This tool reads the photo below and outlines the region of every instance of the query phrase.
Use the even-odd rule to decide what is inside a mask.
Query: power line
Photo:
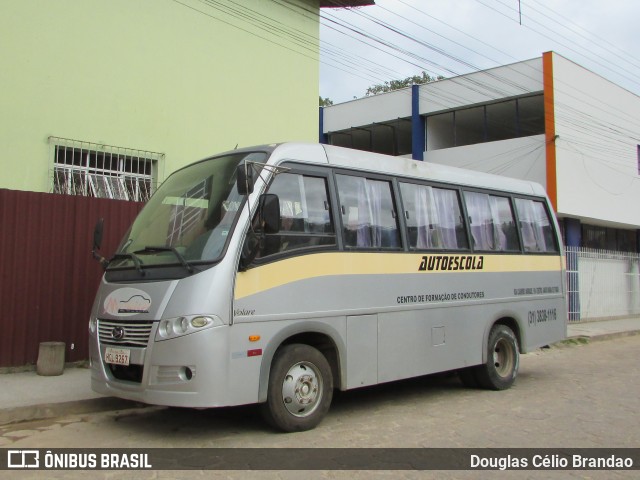
[[[380,63],[357,61],[358,57],[346,53],[334,45],[329,48],[319,44],[317,39],[305,32],[281,25],[274,19],[231,0],[225,3],[214,0],[200,0],[200,2],[243,23],[247,23],[266,33],[260,34],[212,14],[194,8],[178,0],[173,1],[240,30],[317,61],[317,52],[321,51],[329,55],[334,63],[332,67],[337,69],[336,64],[345,66],[344,72],[366,78],[385,74],[389,69]],[[567,125],[586,134],[592,133],[609,141],[609,157],[613,156],[612,146],[617,142],[620,146],[618,153],[622,155],[625,148],[630,148],[620,138],[625,137],[636,142],[637,134],[633,130],[603,122],[592,116],[568,106],[557,103],[558,107],[563,107],[567,113],[560,113],[557,117],[558,123]],[[331,17],[336,29],[345,35],[359,35],[359,40],[382,51],[390,51],[405,55],[418,60],[428,60],[380,37],[363,32],[353,25],[347,22],[336,20],[334,15],[329,14],[321,17]],[[502,80],[501,75],[490,75],[494,81],[492,85],[474,78],[468,78],[472,75],[449,79],[448,82],[457,83],[490,99],[498,99],[505,96],[506,92],[496,88],[494,80]],[[380,25],[380,21],[369,15],[361,15],[366,19],[400,37],[428,47],[434,47],[425,42],[415,39],[397,27]],[[298,13],[310,16],[319,14],[285,1],[274,0],[276,3],[294,10]],[[443,107],[452,105],[456,99],[439,92]],[[452,60],[457,58],[436,47],[431,49],[435,52],[443,53]],[[430,95],[428,100],[433,104],[438,102],[438,96]],[[522,87],[510,80],[509,86],[515,88]],[[478,69],[463,59],[460,63]],[[596,149],[599,145],[588,145],[588,148]],[[366,69],[367,75],[360,74],[362,68]],[[292,43],[301,50],[288,46]],[[289,44],[283,45],[282,39]],[[422,65],[410,62],[416,66]]]
[[[541,7],[550,12],[551,15],[546,15],[531,4],[525,3],[526,7],[538,13],[553,22],[559,26],[568,30],[572,33],[587,41],[590,45],[595,46],[607,52],[621,60],[630,64],[635,68],[640,68],[640,60],[631,56],[629,52],[622,50],[610,42],[605,38],[585,29],[557,11],[548,7],[542,3],[537,4]],[[552,17],[551,14],[563,20],[562,22]],[[586,32],[586,35],[580,32]],[[597,40],[597,43],[593,40]]]
[[[612,62],[591,50],[588,50],[588,54],[584,54],[578,50],[583,48],[572,40],[538,21],[530,16],[526,16],[530,21],[564,40],[569,42],[569,44],[564,43],[544,33],[537,29],[526,24],[523,26],[550,40],[557,42],[557,44],[587,59],[593,63],[605,69],[614,73],[640,87],[640,85],[635,76],[628,70],[618,66],[616,63]],[[509,18],[509,16],[504,14],[481,0],[475,0],[479,3]],[[500,0],[493,0],[510,10],[517,12],[514,8]],[[613,68],[620,70],[625,73],[616,72]],[[596,57],[598,60],[591,57]],[[575,47],[570,44],[576,45]]]
[[[582,123],[582,128],[590,128],[594,134],[602,134],[602,129],[611,128],[613,134],[619,134],[624,135],[623,129],[617,128],[612,128],[607,124],[603,123],[593,116],[587,116],[583,113],[579,113],[584,116]],[[585,93],[575,89],[575,86],[567,86],[567,90],[563,93],[569,97],[577,100],[576,93]],[[597,110],[611,112],[611,106],[604,104],[602,108],[592,103],[586,102]],[[635,141],[635,139],[633,131],[627,129],[627,134],[628,138]],[[620,112],[616,112],[616,117],[623,125],[629,120],[621,121]],[[561,123],[563,113],[559,113],[557,118]],[[557,102],[556,103],[558,107],[564,107],[563,103]],[[612,136],[611,141],[619,141],[619,138],[613,138]],[[631,117],[632,121],[636,121],[638,120]],[[566,122],[570,125],[570,120]],[[628,145],[624,145],[628,149]],[[588,123],[590,120],[591,124]],[[561,81],[557,83],[562,83]],[[452,79],[447,80],[451,81]]]

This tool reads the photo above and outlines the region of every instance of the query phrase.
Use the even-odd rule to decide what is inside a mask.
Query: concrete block
[[[39,346],[39,353],[37,363],[37,374],[43,376],[55,376],[62,375],[64,370],[65,356],[65,342],[41,342]]]

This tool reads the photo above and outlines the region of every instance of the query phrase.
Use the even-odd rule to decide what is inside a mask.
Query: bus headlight
[[[174,330],[176,334],[181,335],[186,334],[189,328],[189,322],[187,318],[183,317],[181,317],[175,322],[175,326]]]
[[[160,323],[156,337],[156,338],[160,337],[165,338],[169,337],[173,332],[172,323],[170,320],[164,320],[160,322]]]
[[[195,316],[184,316],[172,319],[167,319],[160,321],[155,338],[156,341],[160,341],[178,337],[193,333],[213,327],[223,325],[222,319],[214,315],[197,315]]]

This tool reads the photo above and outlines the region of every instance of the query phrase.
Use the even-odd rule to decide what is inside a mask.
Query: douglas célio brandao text
[[[485,469],[500,470],[523,469],[596,469],[600,470],[613,469],[630,469],[634,467],[634,462],[633,458],[618,456],[613,454],[604,456],[586,456],[579,454],[562,455],[554,454],[535,454],[524,456],[507,455],[505,456],[484,456],[473,454],[470,457],[470,465],[471,469]]]

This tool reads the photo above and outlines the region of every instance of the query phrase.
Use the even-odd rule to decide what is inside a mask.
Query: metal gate
[[[622,317],[640,314],[640,254],[599,250],[571,247],[566,247],[569,320],[574,321]]]
[[[126,230],[142,207],[143,203],[44,193],[25,192],[0,189],[0,332],[0,367],[22,366],[36,363],[40,341],[62,341],[66,343],[66,361],[80,361],[88,358],[87,330],[90,311],[102,272],[101,267],[90,257],[94,225],[99,217],[105,218],[104,255],[113,253]]]

